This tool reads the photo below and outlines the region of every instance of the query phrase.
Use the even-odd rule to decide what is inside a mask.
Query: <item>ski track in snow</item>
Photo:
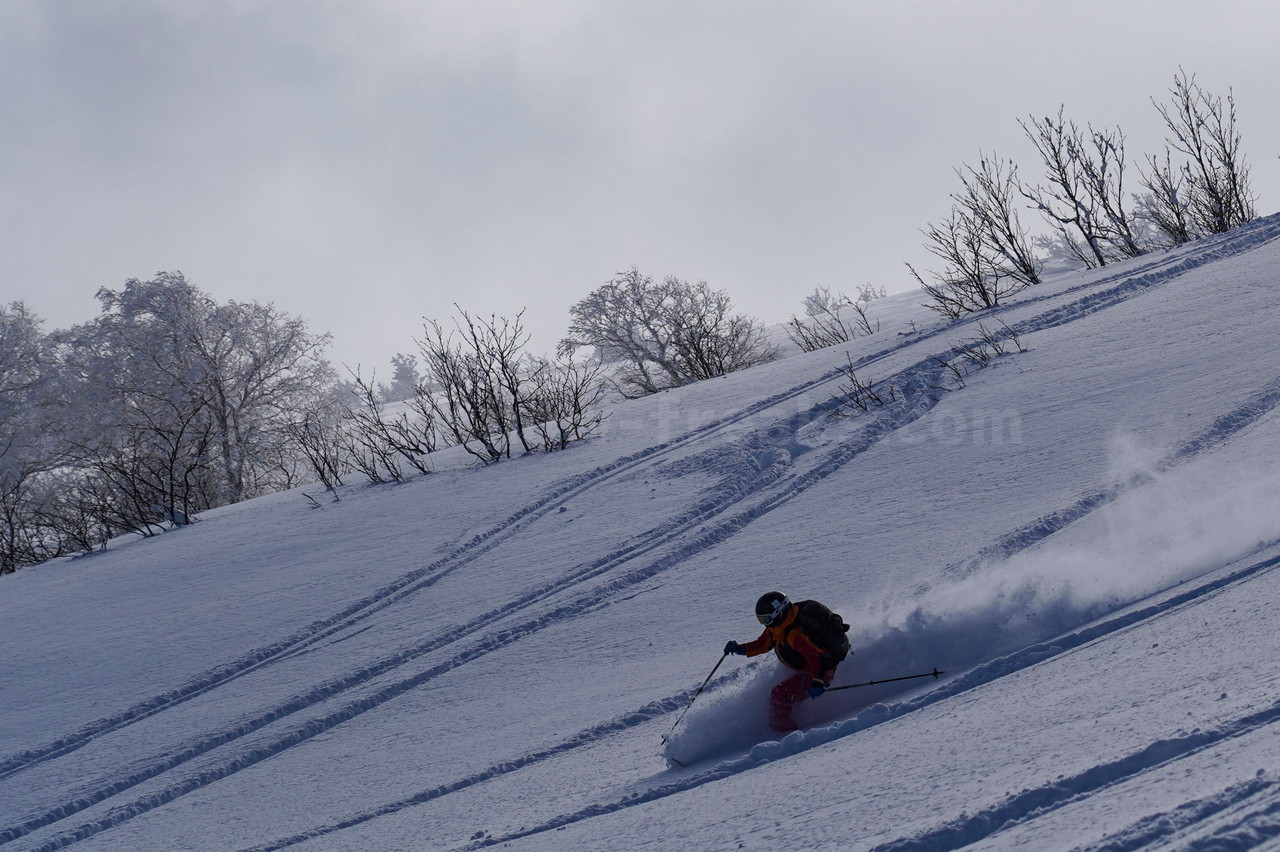
[[[1055,533],[1133,490],[1152,483],[1158,475],[1172,471],[1175,467],[1223,444],[1240,432],[1280,406],[1280,376],[1267,383],[1258,391],[1217,419],[1206,429],[1181,444],[1155,465],[1153,471],[1136,474],[1125,481],[1091,493],[1069,505],[1039,518],[1003,536],[971,557],[947,566],[943,573],[961,577],[969,576],[983,565],[1003,560],[1046,539]]]
[[[548,748],[498,763],[456,781],[436,786],[413,795],[346,818],[342,821],[244,850],[244,852],[272,852],[315,839],[401,811],[562,755],[575,749],[595,744],[616,733],[648,723],[652,720],[683,709],[694,696],[697,688],[691,687],[681,693],[658,700],[609,721],[583,730]],[[710,693],[751,673],[750,668],[739,668],[729,672],[710,683],[704,692]]]
[[[1182,804],[1172,812],[1151,815],[1099,843],[1081,848],[1081,852],[1136,852],[1153,844],[1193,838],[1183,849],[1242,850],[1258,848],[1262,841],[1280,837],[1280,782],[1263,776],[1261,772],[1254,779],[1234,784],[1214,795]]]
[[[62,820],[295,713],[305,711],[453,643],[472,642],[473,646],[438,664],[410,674],[148,796],[111,810],[103,817],[47,840],[39,849],[57,849],[93,835],[272,756],[417,687],[435,677],[598,604],[722,542],[753,521],[804,492],[898,430],[925,415],[940,398],[925,391],[940,383],[942,368],[931,355],[878,384],[914,389],[907,400],[858,419],[854,435],[796,468],[797,430],[827,416],[824,403],[737,440],[740,473],[726,478],[701,502],[656,528],[632,538],[620,548],[476,619],[445,637],[435,637],[319,685],[233,727],[214,732],[124,776],[104,779],[16,825],[0,830],[0,845]],[[836,369],[680,436],[558,484],[498,524],[426,567],[412,571],[367,597],[281,641],[202,674],[177,689],[153,697],[48,744],[0,761],[0,780],[69,753],[100,737],[176,706],[263,667],[304,651],[436,582],[517,534],[521,527],[595,486],[804,394],[843,375]],[[1065,303],[1010,326],[1019,335],[1056,327],[1123,302],[1185,273],[1280,238],[1280,217],[1270,217],[1240,230],[1064,292],[1028,299],[959,323],[945,324],[857,360],[856,369],[942,334],[950,334],[993,313],[1066,298]],[[1280,403],[1279,378],[1169,456],[1169,465],[1218,445]],[[1119,495],[1109,491],[1089,496],[1071,507],[1007,535],[981,555],[1006,554],[1041,539]],[[669,551],[648,563],[601,582],[562,605],[515,625],[483,633],[501,621],[607,574],[665,546]],[[602,725],[600,736],[679,707],[680,694],[647,706],[626,717]],[[501,765],[516,769],[555,755],[564,745]],[[474,784],[493,776],[493,768],[472,776]],[[567,743],[592,741],[585,732]]]
[[[878,704],[846,720],[823,727],[792,733],[778,741],[759,744],[744,754],[676,780],[624,798],[601,802],[504,836],[491,835],[461,848],[473,851],[554,830],[585,820],[666,798],[850,736],[995,681],[1108,636],[1164,616],[1280,567],[1280,555],[1255,563],[1152,604],[985,663],[917,697],[892,705]],[[1037,789],[1024,791],[993,807],[953,820],[934,830],[877,846],[873,852],[944,852],[959,849],[1108,786],[1195,754],[1233,737],[1241,736],[1280,722],[1280,701],[1215,728],[1156,741],[1123,757]],[[1280,785],[1267,780],[1272,800],[1258,810],[1254,832],[1266,832],[1280,805]],[[1127,833],[1098,851],[1121,852],[1138,848]],[[1242,801],[1260,791],[1251,789],[1227,793]],[[1218,807],[1229,807],[1232,802],[1223,798]],[[1135,826],[1133,838],[1144,829]],[[263,849],[283,848],[277,844]]]
[[[747,407],[733,415],[699,427],[671,441],[644,450],[561,483],[501,522],[428,566],[414,570],[346,608],[274,644],[257,649],[229,663],[210,670],[171,691],[148,698],[114,715],[99,719],[62,738],[0,760],[0,780],[73,751],[100,737],[176,706],[262,668],[308,651],[335,634],[348,630],[374,614],[434,584],[517,534],[522,524],[534,521],[600,484],[659,459],[683,446],[747,419],[835,378],[839,372],[835,371]],[[498,610],[507,615],[519,607],[518,603]],[[356,631],[332,641],[342,641],[355,635]]]
[[[1217,728],[1160,740],[1136,752],[1035,789],[1023,791],[997,805],[957,819],[927,833],[876,846],[870,852],[950,852],[991,837],[1104,788],[1193,755],[1233,737],[1245,735],[1280,721],[1280,701],[1258,712],[1240,718]],[[1140,849],[1189,825],[1202,823],[1213,812],[1234,808],[1262,795],[1263,804],[1253,803],[1250,816],[1235,815],[1228,828],[1250,838],[1248,845],[1237,847],[1227,845],[1219,835],[1212,842],[1213,849],[1254,848],[1260,834],[1265,837],[1280,836],[1280,822],[1274,818],[1280,810],[1280,786],[1271,780],[1257,779],[1186,807],[1178,821],[1151,818],[1111,841],[1091,848],[1111,852]]]
[[[1280,381],[1271,383],[1260,393],[1218,420],[1202,434],[1186,442],[1160,466],[1162,472],[1191,457],[1221,443],[1274,407],[1280,394]],[[443,785],[412,797],[348,819],[341,823],[324,827],[265,846],[255,848],[255,852],[283,848],[428,801],[452,791],[455,785]],[[1023,531],[1002,538],[1001,551],[1007,554],[1027,546],[1119,496],[1115,493],[1071,507],[1073,511],[1053,513],[1054,524],[1046,526],[1041,535],[1029,536]],[[505,762],[489,770],[470,776],[468,785],[511,770],[513,762]],[[660,703],[667,708],[679,708],[692,692],[691,688],[680,698],[669,698]],[[580,734],[566,741],[566,747],[576,747],[593,741]],[[1035,321],[1013,327],[1020,333],[1036,330]],[[539,754],[538,760],[549,758],[561,753],[561,746]],[[1063,315],[1056,311],[1049,319],[1054,325],[1061,324]],[[538,761],[521,758],[518,762],[521,767]],[[1145,278],[1138,290],[1149,288],[1151,281]],[[1090,311],[1098,309],[1095,299],[1086,306]],[[1184,262],[1176,271],[1180,273],[1189,268]],[[1135,487],[1141,483],[1133,480],[1125,487]],[[713,690],[720,684],[719,680],[710,685]],[[1119,300],[1109,300],[1112,305]]]

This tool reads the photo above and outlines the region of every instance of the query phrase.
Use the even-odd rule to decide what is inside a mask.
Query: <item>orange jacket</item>
[[[822,663],[823,652],[804,632],[801,628],[794,624],[798,613],[794,604],[778,624],[767,626],[762,634],[755,640],[742,646],[746,656],[752,657],[774,650],[781,661],[791,668],[805,672],[829,685],[835,668],[824,672]]]

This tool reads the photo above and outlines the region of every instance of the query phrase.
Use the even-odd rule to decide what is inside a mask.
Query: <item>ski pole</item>
[[[827,688],[827,692],[858,687],[862,687],[879,684],[905,680],[933,676],[935,679],[946,672],[939,670],[935,667],[931,672],[871,681]]]
[[[672,727],[662,738],[662,742],[665,744],[672,733],[682,720],[694,701],[707,685],[725,659],[729,655],[726,653],[720,659],[702,684],[696,691]]]

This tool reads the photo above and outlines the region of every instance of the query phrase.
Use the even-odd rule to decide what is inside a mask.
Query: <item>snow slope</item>
[[[24,571],[0,581],[0,847],[7,849],[155,850],[610,849],[1280,849],[1280,646],[1274,614],[1280,604],[1280,299],[1280,216],[1226,235],[1098,271],[1058,276],[984,316],[940,324],[908,294],[873,303],[884,330],[872,337],[615,407],[603,434],[568,451],[475,469],[457,452],[440,453],[437,472],[397,486],[347,486],[336,500],[311,489],[283,494],[211,512],[193,527]],[[664,746],[666,736],[731,639],[754,638],[753,601],[771,588],[826,601],[849,621],[855,653],[839,670],[838,685],[942,668],[944,676],[829,693],[803,707],[806,729],[774,741],[765,729],[766,696],[783,671],[771,658],[727,658]],[[958,380],[939,363],[998,320],[1022,343]],[[828,414],[846,357],[894,403],[838,418]]]

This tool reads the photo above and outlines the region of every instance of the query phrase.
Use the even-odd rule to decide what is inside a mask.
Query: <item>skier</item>
[[[783,593],[774,591],[761,596],[756,605],[756,617],[766,628],[756,640],[743,644],[729,640],[723,653],[753,657],[773,650],[782,662],[797,672],[773,687],[770,700],[770,725],[779,733],[798,729],[792,714],[793,706],[806,696],[817,699],[830,685],[836,668],[848,655],[850,647],[846,634],[850,626],[823,604],[809,599],[794,604]]]

